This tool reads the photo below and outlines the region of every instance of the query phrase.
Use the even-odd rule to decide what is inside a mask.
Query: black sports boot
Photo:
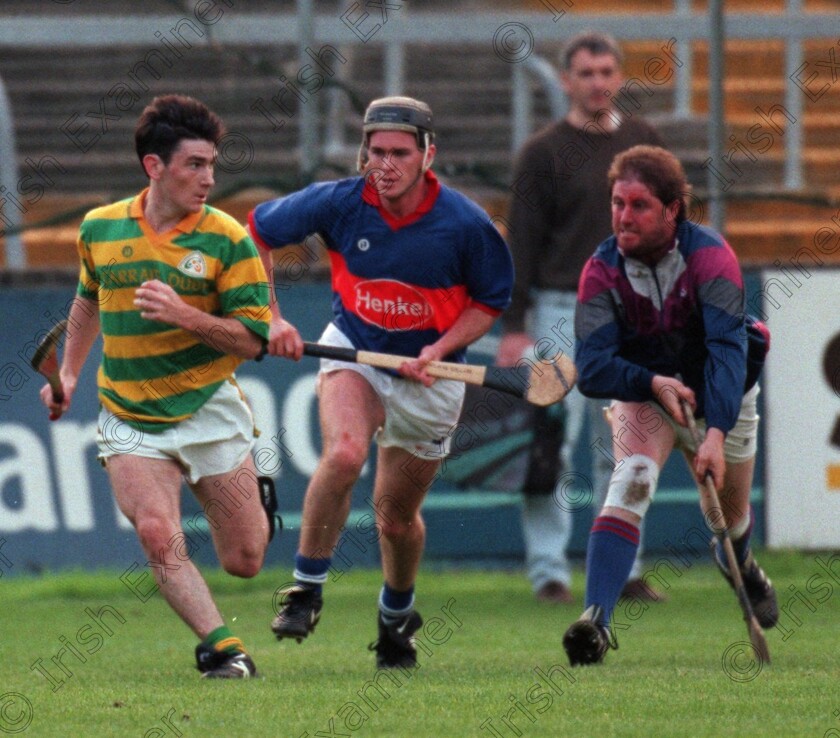
[[[390,624],[385,624],[381,611],[378,616],[378,640],[368,646],[369,650],[376,652],[376,662],[378,668],[413,667],[417,664],[416,648],[414,642],[414,635],[424,622],[418,612],[412,611],[397,622]]]
[[[230,652],[218,651],[201,642],[196,648],[195,654],[198,668],[203,678],[248,678],[257,676],[257,671],[254,662],[246,652],[242,651]]]
[[[323,604],[323,598],[312,589],[304,586],[296,585],[284,591],[280,610],[272,622],[271,628],[279,641],[285,638],[293,638],[299,643],[312,632],[319,621]]]
[[[762,628],[769,629],[776,625],[779,615],[776,593],[771,581],[756,562],[751,551],[750,551],[745,562],[740,566],[740,570],[746,592],[755,616]],[[722,563],[718,557],[717,550],[718,539],[714,537],[711,542],[712,558],[724,577],[734,590],[735,585],[728,567]]]
[[[618,645],[607,626],[601,624],[603,609],[597,605],[591,605],[567,630],[563,637],[563,645],[572,666],[602,663],[608,648],[618,649]]]

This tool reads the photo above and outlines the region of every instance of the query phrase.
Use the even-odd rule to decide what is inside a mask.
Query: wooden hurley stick
[[[751,644],[762,663],[770,663],[770,653],[764,633],[754,613],[746,591],[726,521],[712,477],[711,473],[707,472],[701,492],[701,507],[708,521],[713,513],[719,521],[719,525],[715,527],[715,534],[721,542],[726,555],[729,571],[733,581],[736,594],[746,622]],[[698,447],[703,440],[690,406],[686,401],[682,400],[681,404],[687,419],[691,433]]]
[[[542,360],[535,364],[510,368],[432,361],[426,367],[427,374],[435,377],[459,381],[496,390],[522,398],[535,405],[546,406],[562,400],[571,390],[577,380],[577,373],[573,362],[567,355],[561,354],[552,362]],[[368,365],[380,368],[396,369],[405,362],[414,360],[409,357],[304,342],[305,355]]]
[[[38,346],[31,359],[31,366],[46,378],[52,390],[53,400],[56,404],[61,404],[64,400],[64,394],[59,376],[58,347],[66,331],[68,321],[64,319],[55,325],[48,333]],[[57,420],[61,415],[61,411],[50,413],[50,420]]]

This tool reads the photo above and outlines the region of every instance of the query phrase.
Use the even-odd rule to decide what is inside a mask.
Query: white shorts
[[[98,458],[105,464],[112,455],[133,455],[149,458],[173,460],[180,464],[189,483],[194,484],[203,477],[227,473],[239,467],[253,447],[256,432],[252,413],[234,381],[225,381],[199,410],[189,418],[159,433],[145,433],[126,423],[127,414],[114,414],[104,408],[100,410],[97,432]]]
[[[328,359],[320,359],[320,375],[340,370],[355,371],[366,379],[378,396],[385,410],[385,422],[376,435],[377,445],[384,447],[399,447],[428,459],[444,458],[449,452],[451,441],[458,424],[466,388],[462,382],[439,379],[429,388],[418,382],[397,377],[370,366]],[[347,348],[354,348],[349,339],[331,323],[326,328],[319,340],[322,344]]]
[[[757,413],[757,398],[760,386],[756,384],[744,395],[736,424],[726,435],[723,448],[725,461],[729,463],[737,463],[749,460],[755,456],[757,449],[757,437],[759,417]],[[656,410],[675,431],[676,435],[675,448],[692,453],[696,453],[697,447],[689,428],[681,426],[657,403],[650,401],[649,406]],[[705,419],[697,418],[697,424],[701,437],[705,437],[706,427]]]

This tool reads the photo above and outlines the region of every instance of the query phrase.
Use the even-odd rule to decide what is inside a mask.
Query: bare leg
[[[321,458],[307,488],[303,507],[300,552],[303,556],[317,558],[330,556],[349,514],[352,489],[360,474],[368,455],[372,436],[384,422],[384,410],[378,397],[367,381],[355,371],[339,371],[320,376],[319,402],[323,447]]]
[[[671,426],[664,422],[644,434],[622,432],[623,418],[636,416],[640,403],[615,403],[612,414],[613,454],[616,460],[605,505],[595,520],[588,540],[586,580],[586,609],[578,624],[572,625],[563,640],[572,664],[601,661],[609,642],[604,633],[599,634],[593,623],[603,628],[609,624],[612,612],[627,581],[639,546],[639,527],[644,511],[655,493],[658,473],[673,449],[676,434]],[[597,648],[590,648],[589,636],[594,634]]]
[[[616,402],[612,410],[612,431],[614,440],[613,445],[613,454],[617,464],[634,454],[642,454],[654,460],[661,470],[673,449],[676,435],[670,424],[663,422],[653,430],[648,430],[641,439],[633,433],[620,432],[623,428],[623,422],[619,420],[620,416],[635,417],[640,409],[640,403]],[[638,527],[641,521],[641,516],[623,508],[605,505],[600,514],[618,518]],[[650,489],[648,495],[653,496],[656,490]]]
[[[374,492],[377,522],[381,532],[380,544],[384,579],[388,586],[397,591],[405,591],[414,585],[425,545],[425,525],[419,508],[441,464],[438,459],[418,460],[406,450],[395,447],[379,448],[376,482]],[[411,474],[406,473],[406,466],[411,460]]]
[[[108,459],[107,468],[116,500],[121,510],[133,524],[161,592],[171,607],[202,641],[212,631],[224,624],[221,616],[199,571],[183,551],[180,507],[181,469],[174,461],[152,459],[129,455],[119,455]]]
[[[746,461],[735,463],[727,463],[724,478],[724,486],[719,495],[721,505],[729,529],[737,528],[749,516],[750,504],[750,497],[752,485],[755,461],[754,457]]]
[[[268,542],[268,520],[260,500],[256,468],[250,453],[238,468],[226,473],[204,477],[191,487],[205,512],[217,554],[224,570],[233,575],[246,578],[254,577],[261,569]]]
[[[299,642],[313,631],[319,620],[323,602],[320,592],[326,578],[327,568],[349,514],[352,489],[360,474],[367,458],[374,433],[385,421],[385,411],[375,391],[364,377],[352,370],[340,370],[319,376],[318,392],[323,448],[317,467],[310,481],[304,498],[301,534],[295,566],[295,579],[303,585],[288,589],[271,627],[278,639],[295,638]]]

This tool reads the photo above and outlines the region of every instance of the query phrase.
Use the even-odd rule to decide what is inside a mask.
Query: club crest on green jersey
[[[187,275],[193,277],[205,277],[207,273],[207,265],[203,256],[199,251],[193,251],[182,259],[178,265],[178,270]]]

